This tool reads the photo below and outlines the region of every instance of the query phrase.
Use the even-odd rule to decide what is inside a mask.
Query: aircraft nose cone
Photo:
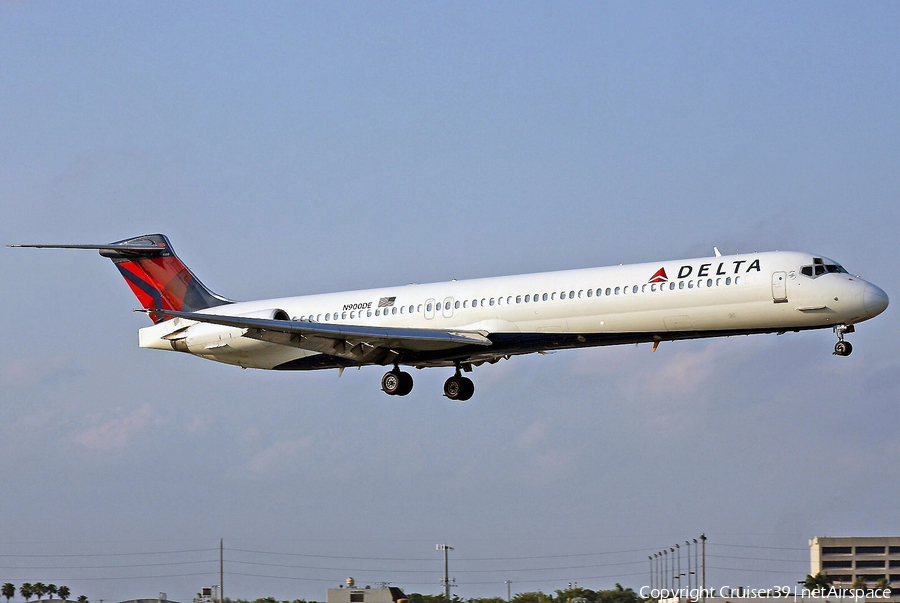
[[[866,289],[864,295],[865,306],[869,316],[874,317],[883,312],[887,307],[889,303],[887,294],[881,289],[875,285],[869,284]]]

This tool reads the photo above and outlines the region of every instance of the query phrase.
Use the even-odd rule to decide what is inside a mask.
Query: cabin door
[[[782,271],[773,272],[772,283],[772,289],[773,299],[775,303],[783,303],[788,301],[786,290],[786,273]]]

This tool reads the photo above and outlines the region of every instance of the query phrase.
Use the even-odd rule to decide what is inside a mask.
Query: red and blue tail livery
[[[234,302],[216,294],[203,285],[176,255],[167,237],[161,234],[151,234],[106,244],[26,245],[11,245],[11,247],[22,247],[64,249],[81,249],[98,250],[103,257],[111,258],[145,310],[167,310],[191,312]],[[155,325],[166,320],[162,312],[148,312]]]
[[[100,250],[101,255],[113,261],[144,309],[149,310],[159,309],[190,312],[233,302],[210,291],[187,267],[177,256],[167,238],[160,233],[115,242]],[[156,312],[149,312],[154,324],[165,320],[164,315]]]

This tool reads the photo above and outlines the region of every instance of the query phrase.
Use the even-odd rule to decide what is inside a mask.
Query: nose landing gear
[[[844,333],[851,333],[855,331],[854,325],[839,325],[834,327],[834,331],[840,340],[835,345],[833,355],[848,356],[852,353],[852,345],[848,342],[844,340]]]

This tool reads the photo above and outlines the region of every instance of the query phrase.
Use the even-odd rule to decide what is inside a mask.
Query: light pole
[[[705,547],[706,537],[704,532],[700,537],[701,542],[702,554],[702,591],[703,602],[705,603],[706,599],[706,576],[705,569],[706,571],[705,560]]]
[[[699,576],[698,552],[698,546],[697,548],[698,541],[696,538],[692,539],[694,546],[695,561],[694,566],[694,570],[695,576]],[[699,586],[699,582],[698,578],[694,578],[695,585]]]
[[[665,588],[669,588],[669,577],[668,556],[668,551],[664,549],[663,551],[664,559],[665,573],[664,580],[664,584]]]
[[[682,575],[680,571],[680,545],[676,543],[675,548],[676,548],[677,562],[677,577],[678,581],[677,585],[680,592],[682,587],[681,579]]]
[[[511,580],[506,580],[505,582],[507,586],[507,603],[509,603],[511,599]]]
[[[687,571],[688,583],[688,592],[691,588],[691,576],[690,551],[690,541],[686,541],[687,551],[688,573]]]

